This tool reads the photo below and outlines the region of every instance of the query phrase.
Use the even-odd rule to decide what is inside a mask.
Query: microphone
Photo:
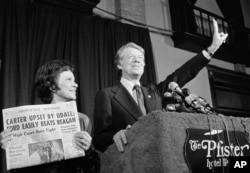
[[[185,97],[182,91],[182,90],[176,82],[170,82],[168,86],[168,87],[171,91],[175,92],[180,95],[184,100],[186,96]]]
[[[200,102],[197,101],[197,97],[199,97],[195,94],[189,94],[185,99],[186,103],[192,106],[193,108],[198,109],[201,111],[202,110],[200,110],[202,105],[198,103]]]
[[[209,104],[204,101],[203,103],[202,100],[200,100],[198,96],[194,94],[189,94],[189,92],[185,92],[185,95],[183,91],[176,82],[170,82],[169,85],[169,89],[178,94],[183,100],[184,101],[189,105],[199,112],[203,112],[204,114],[202,107],[208,110],[209,111],[214,112],[214,110]]]
[[[198,110],[204,113],[208,113],[208,112],[212,113],[216,113],[216,110],[208,103],[206,101],[203,97],[199,96],[198,96],[195,94],[190,94],[186,97],[185,101],[192,106],[198,109],[200,109]]]
[[[173,94],[172,93],[167,91],[167,92],[164,93],[164,97],[167,98],[172,98],[173,96]]]
[[[201,97],[199,97],[196,99],[199,103],[200,104],[206,109],[211,112],[216,113],[216,110],[208,103],[207,103],[205,99]]]
[[[193,96],[189,97],[189,93],[187,92],[185,92],[185,95],[183,91],[176,82],[170,82],[168,87],[169,87],[170,90],[175,93],[179,95],[183,101],[185,101],[187,104],[192,106],[193,107],[194,107],[193,103],[195,100],[195,98]]]

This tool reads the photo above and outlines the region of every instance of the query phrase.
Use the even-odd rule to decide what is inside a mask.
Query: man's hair
[[[119,48],[117,52],[116,53],[115,59],[114,63],[116,68],[118,72],[118,76],[120,79],[121,75],[121,71],[122,70],[118,69],[117,65],[118,65],[121,58],[121,55],[126,48],[134,48],[138,50],[144,55],[145,55],[145,53],[144,49],[140,46],[132,42],[130,42],[126,44]]]
[[[58,75],[64,71],[70,71],[74,72],[74,68],[73,67],[68,61],[64,60],[51,60],[39,68],[38,70],[35,78],[35,82],[34,86],[38,96],[44,103],[51,103],[53,95],[53,92],[60,89],[57,84],[57,81]]]

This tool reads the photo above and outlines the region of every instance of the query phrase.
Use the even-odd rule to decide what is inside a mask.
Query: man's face
[[[54,97],[58,98],[56,99],[62,101],[67,101],[76,100],[76,94],[77,86],[78,86],[75,82],[75,78],[73,73],[70,71],[63,71],[63,72],[59,74],[57,80],[57,84],[59,88],[59,90],[58,90],[54,93]]]
[[[124,49],[124,50],[121,54],[121,56],[118,65],[117,65],[120,70],[122,70],[122,77],[128,78],[129,79],[140,78],[144,72],[145,61],[144,56],[138,49],[132,48],[131,47]]]

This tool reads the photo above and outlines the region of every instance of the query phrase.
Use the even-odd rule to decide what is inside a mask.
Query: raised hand
[[[213,35],[213,39],[211,44],[208,48],[208,51],[212,53],[213,54],[217,51],[222,44],[225,43],[228,36],[228,34],[227,33],[219,32],[218,25],[217,21],[214,18],[213,20],[213,31],[214,29]]]

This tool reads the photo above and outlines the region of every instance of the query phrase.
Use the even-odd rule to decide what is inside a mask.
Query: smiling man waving
[[[214,29],[213,38],[211,45],[195,56],[184,64],[174,72],[168,76],[167,76],[165,80],[156,85],[151,84],[141,86],[140,79],[144,72],[145,62],[144,49],[134,43],[129,43],[121,47],[117,52],[115,63],[117,68],[121,74],[120,84],[100,90],[96,95],[94,114],[94,130],[95,128],[93,143],[98,150],[105,151],[114,141],[120,153],[124,151],[124,146],[128,142],[126,136],[126,132],[131,126],[131,125],[137,121],[139,117],[143,116],[155,110],[162,110],[162,102],[163,94],[167,91],[168,87],[164,87],[174,80],[181,87],[183,86],[197,75],[201,69],[207,65],[211,57],[225,41],[228,35],[218,31],[218,23],[213,19],[213,25]]]

